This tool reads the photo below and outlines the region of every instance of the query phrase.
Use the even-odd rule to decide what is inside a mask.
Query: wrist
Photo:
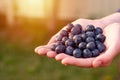
[[[113,14],[100,19],[101,21],[104,25],[105,26],[106,26],[113,23],[120,23],[120,12],[117,12]]]

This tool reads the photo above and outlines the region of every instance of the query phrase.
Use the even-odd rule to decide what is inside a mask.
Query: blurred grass
[[[29,25],[29,27],[25,25],[23,27],[23,32],[28,32],[27,36],[25,36],[23,35],[25,34],[19,35],[23,37],[18,38],[20,37],[18,36],[11,36],[16,39],[14,40],[16,41],[11,41],[11,38],[7,38],[11,35],[7,35],[6,37],[2,38],[0,38],[0,80],[116,80],[119,75],[118,72],[118,68],[117,63],[119,56],[115,59],[111,65],[111,66],[104,68],[88,69],[62,65],[61,63],[54,60],[55,59],[50,59],[46,57],[42,56],[40,56],[34,53],[34,48],[37,46],[41,45],[46,44],[51,36],[58,31],[59,31],[60,27],[54,32],[51,34],[49,34],[49,30],[48,32],[44,27],[35,27],[38,25],[34,25],[34,27]],[[32,35],[27,38],[31,40],[29,44],[25,44],[23,40],[23,42],[20,42],[29,35]],[[13,29],[13,31],[18,32]],[[43,26],[44,26],[44,24],[40,25]],[[21,31],[20,29],[22,29],[17,28]],[[61,26],[60,24],[59,26]],[[12,33],[14,34],[16,33]],[[32,37],[32,41],[31,39]]]

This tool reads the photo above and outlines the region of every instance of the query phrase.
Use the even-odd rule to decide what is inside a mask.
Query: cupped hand
[[[100,27],[104,30],[104,34],[106,37],[106,39],[105,44],[107,48],[106,51],[99,56],[95,58],[90,58],[84,59],[74,58],[74,57],[63,54],[61,54],[55,55],[57,54],[53,51],[51,51],[50,46],[52,44],[55,42],[55,38],[59,33],[59,32],[51,38],[49,42],[48,43],[48,44],[41,46],[37,47],[35,50],[35,52],[39,54],[40,55],[44,55],[50,58],[56,58],[54,59],[59,60],[63,63],[62,64],[75,66],[82,67],[90,67],[88,68],[93,67],[107,66],[111,63],[113,59],[117,54],[120,48],[120,46],[118,45],[120,37],[119,38],[120,32],[120,28],[119,24],[113,24],[106,27],[103,25],[106,25],[102,23],[101,20],[93,20],[83,19],[79,19],[75,21],[74,20],[73,24],[80,24],[84,27],[83,28],[87,25],[90,24],[92,24],[97,27],[99,26]],[[66,29],[66,27],[62,28],[65,29]]]
[[[120,24],[116,23],[109,25],[103,29],[104,33],[105,37],[106,35],[106,40],[104,44],[106,45],[106,51],[102,53],[98,57],[92,58],[83,59],[81,58],[74,58],[74,57],[63,54],[60,54],[56,56],[56,59],[61,61],[63,63],[61,64],[76,66],[80,67],[84,67],[85,69],[85,67],[90,68],[101,67],[110,65],[110,64],[118,53],[120,52],[120,40],[119,42],[120,38]]]
[[[54,51],[51,51],[50,46],[50,45],[54,43],[55,41],[56,36],[60,33],[59,32],[53,36],[48,43],[49,44],[38,46],[39,47],[35,48],[35,52],[39,54],[40,55],[44,55],[50,58],[55,58],[56,54]],[[83,27],[84,29],[84,25],[85,26],[89,24],[93,24],[95,26],[104,28],[104,25],[101,20],[93,20],[83,19],[79,19],[71,23],[74,24],[81,24]],[[66,26],[61,29],[61,30],[66,29]]]

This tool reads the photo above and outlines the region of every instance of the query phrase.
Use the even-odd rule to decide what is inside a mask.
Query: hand
[[[39,54],[40,55],[45,55],[50,58],[54,58],[56,55],[57,54],[53,51],[51,51],[50,46],[52,44],[55,42],[55,38],[57,35],[58,33],[59,35],[59,31],[57,34],[52,37],[48,43],[48,44],[41,46],[37,47],[35,50],[35,52]],[[74,20],[73,24],[82,24],[80,25],[85,26],[89,24],[94,24],[92,25],[98,26],[104,28],[104,25],[101,20],[93,20],[83,19],[79,19],[75,21]],[[65,29],[66,29],[66,27],[62,28]],[[84,27],[83,26],[83,28],[84,28]]]
[[[90,67],[88,68],[97,67],[101,67],[110,65],[110,64],[115,57],[118,53],[119,51],[120,53],[120,44],[119,39],[120,41],[120,35],[119,37],[120,33],[120,24],[116,23],[115,23],[113,24],[112,24],[108,26],[105,28],[104,29],[104,34],[106,37],[106,39],[105,44],[107,48],[105,52],[104,52],[100,55],[98,57],[92,58],[82,59],[78,58],[74,58],[74,57],[63,54],[60,54],[56,56],[57,61],[58,60],[61,60],[62,63],[66,65],[69,65],[81,67]]]
[[[105,61],[101,62],[100,61],[97,65],[97,61],[101,59],[101,57],[99,57],[103,55],[104,56],[103,54],[98,57],[96,58],[82,59],[77,59],[73,57],[63,54],[55,55],[57,54],[53,51],[51,51],[50,46],[53,42],[54,43],[56,35],[60,33],[59,32],[51,38],[47,45],[37,47],[35,50],[35,52],[41,55],[45,55],[51,58],[54,58],[55,56],[56,60],[61,60],[62,63],[66,65],[70,65],[82,67],[92,67],[105,66],[109,65],[111,62],[114,57],[116,56],[114,54],[113,58],[110,58],[111,60],[111,61],[108,61],[107,60],[110,60],[108,59],[104,59],[102,60],[106,60],[107,62],[107,64]],[[104,32],[107,32],[107,30],[105,27],[106,24],[102,22],[104,21],[98,20],[93,20],[83,19],[79,19],[75,21],[74,20],[73,24],[78,24],[78,23],[82,25],[83,27],[89,24],[94,24],[92,25],[98,26],[104,29]],[[105,53],[109,51],[108,47],[107,50]],[[108,44],[108,42],[105,42],[105,44]],[[107,28],[110,29],[108,27],[110,27],[109,25]],[[66,29],[66,27],[62,28],[65,29]],[[102,65],[99,65],[100,64]]]

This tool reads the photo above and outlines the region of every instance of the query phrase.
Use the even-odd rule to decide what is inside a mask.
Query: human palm
[[[80,20],[76,20],[76,21],[72,23],[74,24],[78,24],[78,23],[82,25],[84,30],[85,27],[83,27],[89,24],[92,24],[97,27],[98,27],[98,26],[102,28],[105,36],[106,36],[106,39],[105,44],[107,48],[106,51],[99,56],[94,58],[89,58],[85,59],[79,58],[75,58],[71,56],[64,54],[59,54],[55,55],[57,54],[53,51],[51,51],[50,46],[52,44],[55,42],[55,38],[58,33],[59,35],[59,32],[51,38],[47,45],[37,47],[35,50],[35,52],[41,55],[45,55],[51,58],[55,58],[56,60],[60,60],[63,64],[68,65],[83,67],[92,67],[105,66],[110,64],[112,60],[117,54],[116,50],[117,52],[118,51],[117,48],[120,49],[117,45],[118,43],[118,39],[120,39],[119,36],[120,28],[118,27],[115,28],[115,26],[113,27],[111,26],[105,27],[104,24],[102,24],[100,20],[92,20],[82,19],[78,19]],[[62,28],[65,29],[66,29],[66,27]],[[115,30],[114,31],[114,32],[111,31]]]

